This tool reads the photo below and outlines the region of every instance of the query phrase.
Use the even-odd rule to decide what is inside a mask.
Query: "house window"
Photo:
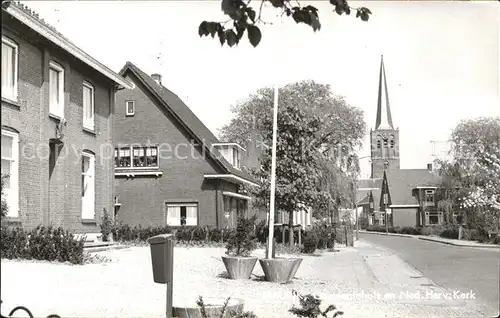
[[[95,219],[95,156],[90,153],[84,152],[82,155],[82,215],[81,213],[82,219]]]
[[[131,116],[135,115],[135,101],[126,101],[126,114],[127,116]]]
[[[92,85],[84,81],[83,86],[83,127],[91,130],[94,130],[94,89]]]
[[[120,168],[158,168],[158,146],[153,146],[151,147],[124,147],[115,149],[115,167]]]
[[[18,68],[18,47],[16,43],[6,37],[2,36],[2,67],[1,75],[2,91],[2,97],[5,97],[11,100],[17,100]]]
[[[426,224],[429,225],[438,225],[443,223],[442,220],[443,216],[442,212],[426,212],[425,214],[426,220]]]
[[[49,94],[50,98],[49,111],[51,114],[64,119],[64,69],[59,65],[51,60],[49,70]]]
[[[8,206],[8,211],[7,216],[12,217],[18,217],[19,209],[19,164],[19,139],[18,134],[11,131],[2,130],[1,141],[1,174],[6,176],[4,187],[4,197]]]
[[[131,152],[129,147],[125,147],[127,148],[116,148],[115,151],[115,167],[122,168],[132,167],[131,166]]]
[[[197,226],[198,224],[197,220],[198,216],[198,203],[176,203],[174,204],[166,204],[166,219],[167,225],[172,226]]]
[[[237,148],[233,148],[233,164],[236,168],[240,168],[240,164],[239,149]]]
[[[425,205],[428,206],[434,206],[434,190],[425,190]]]

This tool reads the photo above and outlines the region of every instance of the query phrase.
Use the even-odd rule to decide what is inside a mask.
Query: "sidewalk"
[[[308,273],[302,272],[301,274],[312,278],[331,282],[342,290],[342,294],[328,294],[317,291],[325,307],[330,304],[334,304],[342,310],[346,310],[343,317],[426,317],[487,317],[487,309],[473,299],[459,299],[455,292],[439,286],[404,261],[391,251],[359,239],[356,243],[355,248],[339,248],[339,253],[329,253],[317,259],[312,266],[314,273]]]
[[[359,230],[360,233],[373,234],[373,235],[396,236],[410,238],[418,239],[456,246],[466,247],[485,248],[500,248],[500,245],[496,244],[489,244],[472,241],[453,239],[443,238],[435,236],[415,235],[404,234],[392,233],[375,232],[363,230]]]

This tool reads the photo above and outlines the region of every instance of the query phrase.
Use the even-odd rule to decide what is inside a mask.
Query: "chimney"
[[[156,73],[155,73],[151,75],[151,77],[157,84],[161,85],[161,75]]]
[[[432,172],[433,171],[433,167],[432,163],[428,163],[427,166],[428,171]]]

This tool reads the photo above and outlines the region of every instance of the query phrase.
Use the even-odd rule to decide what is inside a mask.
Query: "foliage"
[[[227,298],[224,303],[220,311],[217,315],[217,317],[211,316],[207,313],[206,305],[201,295],[198,299],[196,302],[197,305],[200,309],[202,318],[222,318],[224,317],[226,313],[227,307],[229,303],[230,297]],[[240,312],[232,310],[232,311],[227,312],[228,313],[230,318],[257,318],[257,317],[254,313],[250,311],[246,311]]]
[[[112,232],[113,227],[113,223],[107,211],[104,207],[103,211],[103,215],[101,219],[100,229],[101,229],[102,238],[103,242],[107,242],[109,241],[109,237]]]
[[[407,227],[398,228],[396,227],[395,229],[396,233],[402,234],[417,235],[421,235],[422,233],[422,228],[418,227],[414,227],[406,226]]]
[[[319,16],[318,9],[311,5],[301,6],[297,1],[295,7],[290,0],[261,0],[258,12],[250,5],[251,1],[237,0],[221,0],[221,9],[225,15],[229,17],[228,21],[222,22],[204,21],[200,24],[198,32],[200,37],[211,35],[214,39],[216,34],[222,46],[225,42],[230,47],[238,44],[243,37],[246,30],[248,39],[252,46],[256,47],[260,42],[263,34],[258,26],[261,23],[265,24],[261,17],[264,5],[268,3],[281,11],[281,16],[285,15],[293,20],[297,24],[305,24],[311,27],[314,32],[320,31],[321,27]],[[354,8],[350,7],[346,0],[330,0],[330,4],[334,7],[334,11],[339,15],[345,14],[350,16],[351,10],[356,10],[356,17],[368,22],[371,12],[367,7]],[[225,27],[230,21],[233,27]]]
[[[113,237],[115,241],[127,242],[134,241],[141,241],[145,242],[150,237],[162,234],[168,234],[172,232],[171,228],[169,226],[161,227],[151,227],[144,228],[139,225],[137,226],[131,226],[127,224],[120,224],[113,225],[112,231]]]
[[[321,310],[320,306],[322,301],[318,296],[314,296],[310,294],[306,295],[302,295],[293,289],[292,293],[299,298],[300,308],[293,306],[289,311],[294,315],[298,317],[306,317],[310,318],[323,317],[328,317],[328,313],[332,312],[332,317],[336,317],[344,314],[342,311],[338,311],[335,305],[331,304],[325,310]]]
[[[251,218],[239,217],[238,220],[236,230],[228,239],[226,246],[226,254],[233,256],[246,257],[250,256],[251,252],[257,247],[255,233],[254,231],[256,216],[254,216]]]
[[[380,232],[386,232],[386,228],[385,226],[377,225],[372,225],[367,228],[367,231]],[[388,227],[388,232],[391,233],[396,233],[396,229],[395,231],[394,227]]]
[[[498,229],[500,225],[500,117],[483,117],[475,119],[463,120],[456,126],[451,135],[451,141],[450,160],[436,160],[436,164],[443,180],[442,185],[442,198],[437,205],[445,211],[447,223],[454,224],[453,213],[465,216],[465,223],[467,228],[476,229],[484,233],[491,229]]]
[[[319,242],[317,235],[314,231],[307,231],[305,237],[304,236],[303,246],[303,250],[302,248],[303,253],[314,253],[316,250],[318,246],[318,242]]]
[[[69,262],[75,264],[82,264],[84,260],[83,246],[85,238],[83,237],[77,241],[72,233],[60,227],[56,228],[49,226],[39,226],[31,231],[26,231],[19,227],[12,227],[2,224],[1,229],[1,234],[0,247],[2,258],[13,259],[29,259],[64,262]]]
[[[330,86],[310,81],[303,81],[297,83],[289,84],[279,89],[276,187],[276,209],[286,212],[305,210],[306,206],[313,207],[315,211],[326,211],[326,207],[334,208],[351,201],[352,191],[346,191],[347,180],[352,180],[353,173],[347,178],[347,172],[358,172],[356,152],[362,141],[366,127],[361,110],[346,103],[343,98],[332,94]],[[234,141],[248,148],[250,142],[255,143],[261,152],[260,159],[261,169],[253,169],[254,176],[262,181],[262,185],[251,193],[256,198],[254,207],[269,209],[271,157],[272,131],[273,123],[273,102],[274,92],[272,88],[267,87],[258,90],[243,101],[231,107],[234,116],[230,123],[222,128],[220,132],[221,139]]]
[[[459,231],[458,227],[447,227],[449,228],[445,228],[439,235],[440,237],[454,239],[458,239],[459,235]]]
[[[8,211],[8,206],[7,202],[5,198],[4,190],[4,186],[6,181],[6,178],[8,178],[8,175],[6,174],[2,174],[1,177],[1,208],[0,217],[3,217],[7,215]]]

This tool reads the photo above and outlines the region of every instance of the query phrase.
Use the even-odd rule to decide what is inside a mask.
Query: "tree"
[[[485,234],[487,229],[495,226],[498,230],[500,213],[500,117],[482,117],[482,118],[460,121],[451,134],[452,146],[450,152],[452,160],[437,160],[440,172],[443,177],[443,199],[437,204],[450,215],[450,210],[458,211],[465,215],[468,225],[481,231]]]
[[[303,23],[310,26],[314,32],[320,31],[321,26],[318,9],[311,5],[301,6],[297,0],[293,5],[291,0],[261,0],[259,5],[258,14],[254,7],[250,6],[251,0],[246,1],[242,0],[221,0],[221,11],[230,18],[224,22],[204,21],[200,23],[198,32],[200,37],[211,35],[214,39],[216,35],[222,46],[225,42],[230,48],[238,44],[243,37],[246,31],[249,42],[255,47],[261,42],[262,34],[258,24],[265,23],[261,17],[262,11],[265,2],[271,3],[274,8],[280,9],[282,14],[292,19],[298,24]],[[346,0],[329,0],[335,11],[338,15],[346,14],[350,15],[351,11],[356,11],[356,17],[368,22],[371,12],[367,7],[351,8]],[[228,27],[225,25],[232,22]]]
[[[308,206],[319,212],[316,216],[324,217],[331,214],[331,210],[344,203],[347,195],[345,178],[340,176],[358,165],[355,154],[361,143],[366,127],[361,110],[347,104],[343,98],[333,95],[329,85],[320,84],[313,81],[304,81],[280,87],[278,115],[277,183],[281,188],[300,193],[305,196],[291,203],[286,195],[276,196],[277,210],[288,212],[301,210]],[[262,138],[262,148],[272,143],[272,115],[274,94],[272,88],[261,88],[244,100],[231,107],[234,117],[231,122],[220,130],[220,138],[228,141],[236,142],[246,148],[259,134]],[[255,192],[254,207],[267,208],[269,203],[270,169],[271,151],[269,146],[260,157],[263,170],[256,169],[252,173],[263,181],[263,186]],[[302,161],[301,155],[310,158]],[[289,222],[293,223],[293,218],[289,218]],[[302,187],[308,191],[301,191]],[[286,200],[284,204],[279,200]],[[327,208],[327,214],[323,212]]]

